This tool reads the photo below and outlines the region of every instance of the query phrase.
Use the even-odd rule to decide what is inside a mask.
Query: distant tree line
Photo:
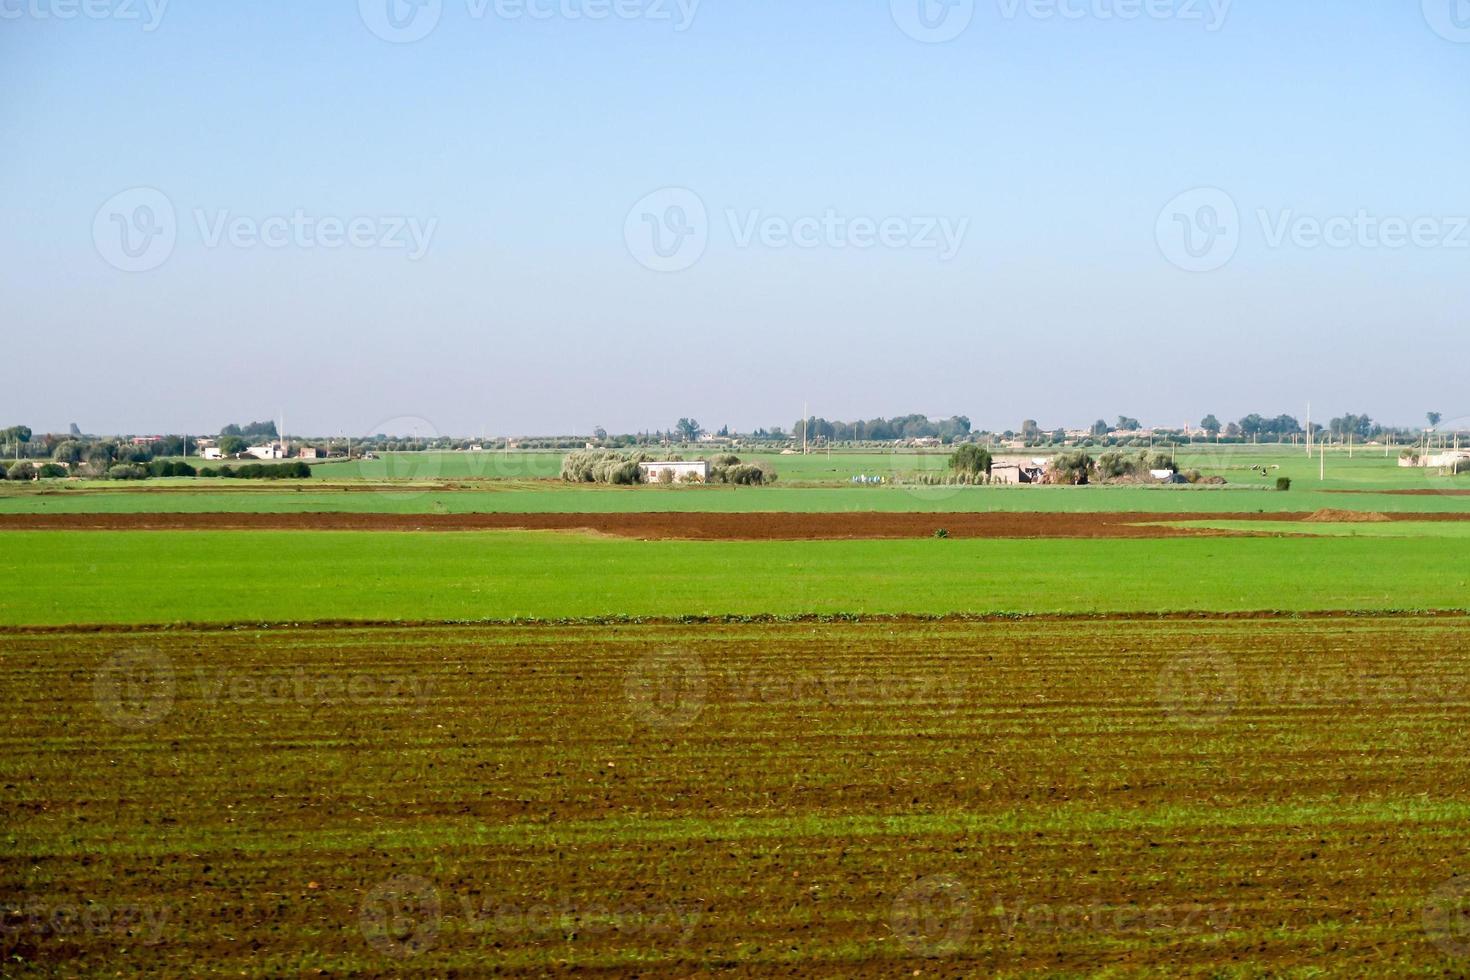
[[[970,436],[972,427],[968,417],[956,416],[941,420],[930,420],[926,415],[917,414],[890,418],[876,418],[864,421],[832,421],[814,416],[805,420],[798,420],[793,428],[792,438],[799,441],[803,438],[843,442],[882,442],[926,438],[936,438],[949,443],[964,440]]]

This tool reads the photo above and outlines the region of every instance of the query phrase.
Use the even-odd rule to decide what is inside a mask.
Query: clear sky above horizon
[[[980,428],[1079,425],[1125,413],[1157,426],[1247,414],[1367,412],[1388,424],[1419,425],[1430,408],[1470,425],[1465,369],[1470,342],[1470,2],[1463,0],[1315,3],[1269,0],[805,0],[331,0],[237,4],[152,0],[0,0],[1,308],[7,352],[0,425],[127,432],[207,431],[284,412],[293,433],[404,431],[501,434],[666,428],[687,414],[712,427],[790,426],[804,405],[826,418],[966,414]]]

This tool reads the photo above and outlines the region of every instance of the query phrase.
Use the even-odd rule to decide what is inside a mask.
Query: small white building
[[[1410,455],[1399,457],[1399,467],[1453,468],[1463,460],[1470,460],[1470,451],[1460,450],[1446,450],[1436,453],[1420,455],[1416,452]]]
[[[223,453],[216,445],[202,448],[202,458],[205,460],[219,460],[223,459]]]
[[[1001,457],[993,458],[989,482],[996,484],[1012,485],[1027,484],[1038,484],[1043,482],[1045,469],[1048,461],[1045,457],[1030,458],[1022,457]]]
[[[268,460],[282,459],[286,458],[286,449],[280,442],[274,442],[264,445],[248,447],[243,454],[257,459]]]
[[[679,483],[695,481],[706,482],[709,475],[709,463],[703,459],[693,461],[675,461],[645,462],[638,464],[646,483],[672,482]],[[671,476],[665,477],[665,472]]]

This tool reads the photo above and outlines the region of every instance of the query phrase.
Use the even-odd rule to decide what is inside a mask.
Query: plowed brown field
[[[942,528],[955,538],[1147,538],[1239,534],[1220,530],[1156,526],[1161,522],[1200,521],[1302,521],[1312,516],[1307,513],[1157,513],[1135,512],[1093,513],[695,513],[373,514],[329,513],[277,514],[230,513],[124,514],[0,514],[0,530],[301,530],[446,531],[509,529],[583,531],[646,539],[747,540],[889,539],[929,537]],[[1394,520],[1437,521],[1470,520],[1470,513],[1388,514]]]
[[[1470,711],[1470,620],[1444,617],[1347,619],[378,629],[11,635],[0,649],[8,696],[0,701],[0,900],[5,973],[221,972],[445,975],[450,972],[950,976],[1019,972],[1277,973],[1299,968],[1340,975],[1464,974],[1470,957],[1460,906],[1469,889],[1470,774],[1464,721]]]

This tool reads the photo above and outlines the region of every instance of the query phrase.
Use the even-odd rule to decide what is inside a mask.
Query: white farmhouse
[[[646,483],[676,482],[680,483],[693,481],[706,482],[709,475],[709,463],[703,459],[693,461],[677,461],[643,462],[638,464]],[[669,473],[670,477],[664,477],[664,473]]]
[[[249,447],[244,451],[244,455],[264,460],[285,459],[287,454],[285,446],[278,441],[263,445]]]

